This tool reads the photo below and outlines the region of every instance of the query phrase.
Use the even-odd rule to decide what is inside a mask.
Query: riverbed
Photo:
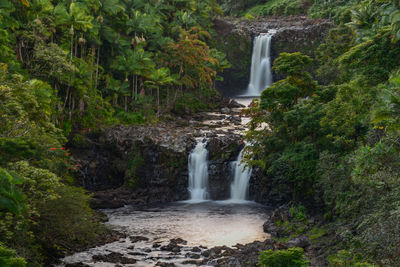
[[[136,264],[124,264],[120,266],[154,266],[158,263],[160,264],[175,263],[168,266],[213,266],[215,262],[207,260],[209,254],[214,252],[209,248],[216,247],[233,247],[238,244],[246,244],[255,241],[263,241],[270,236],[263,232],[262,226],[269,213],[269,208],[253,202],[231,203],[227,201],[208,201],[200,203],[179,202],[163,205],[136,207],[138,206],[126,206],[120,209],[108,210],[103,210],[109,219],[108,224],[117,230],[126,234],[127,238],[66,257],[62,260],[64,264],[60,265],[65,267],[65,263],[81,263],[91,266],[116,266],[115,263],[93,260],[93,256],[113,253],[118,253],[127,258],[136,260]]]

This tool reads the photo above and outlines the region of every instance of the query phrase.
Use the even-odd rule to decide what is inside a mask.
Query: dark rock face
[[[243,146],[241,143],[241,137],[237,135],[227,135],[229,136],[218,137],[212,138],[208,143],[207,148],[209,152],[209,190],[210,198],[214,200],[219,200],[228,199],[230,196],[230,185],[232,181],[232,161],[235,161],[237,156],[240,152]]]
[[[279,182],[273,179],[268,179],[264,173],[260,169],[256,168],[257,169],[253,169],[252,177],[251,177],[249,185],[249,193],[253,200],[259,203],[269,206],[277,206],[282,205],[290,201],[291,197],[291,193],[286,189],[288,188],[283,186]]]
[[[199,130],[185,122],[173,122],[150,126],[118,126],[107,129],[101,133],[85,136],[87,145],[83,147],[72,147],[73,154],[79,165],[79,172],[81,176],[82,185],[87,189],[95,192],[92,204],[94,208],[117,208],[127,204],[163,203],[188,199],[188,157],[191,151],[195,146]],[[241,135],[229,132],[219,137],[212,131],[207,133],[209,156],[209,186],[211,199],[225,199],[229,197],[229,191],[231,180],[231,170],[230,161],[234,160],[240,150]]]
[[[254,37],[273,29],[278,30],[272,38],[271,56],[273,61],[283,52],[301,52],[312,57],[315,57],[315,51],[325,38],[328,32],[334,25],[329,21],[320,19],[316,20],[310,19],[304,16],[292,16],[290,17],[272,17],[253,20],[233,20],[228,19],[215,21],[216,38],[220,49],[226,52],[227,58],[232,65],[232,68],[227,70],[222,74],[224,81],[219,83],[217,87],[224,95],[234,95],[242,93],[247,89],[250,75],[251,61],[253,41]],[[274,81],[283,79],[274,73]]]

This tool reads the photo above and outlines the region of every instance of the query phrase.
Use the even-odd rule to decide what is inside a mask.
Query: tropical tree
[[[160,68],[152,71],[148,78],[150,79],[144,83],[152,88],[155,88],[157,92],[157,116],[161,115],[160,114],[160,87],[167,85],[169,85],[175,83],[175,79],[170,74],[170,70],[167,68]]]

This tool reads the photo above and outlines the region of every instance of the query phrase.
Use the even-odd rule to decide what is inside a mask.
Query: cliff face
[[[219,200],[229,198],[231,178],[231,162],[235,160],[240,151],[241,146],[241,136],[228,126],[233,125],[233,116],[220,114],[212,117],[206,115],[188,120],[177,121],[150,126],[118,126],[107,129],[100,133],[80,137],[81,143],[72,145],[71,149],[78,164],[81,184],[88,190],[94,192],[94,207],[101,208],[114,208],[129,204],[163,203],[188,199],[190,194],[187,189],[189,172],[188,167],[188,156],[197,143],[199,139],[207,138],[209,178],[209,197],[213,200]],[[220,125],[205,125],[202,121],[208,121],[214,119]],[[216,126],[227,127],[227,130],[217,130]]]
[[[301,52],[312,57],[315,57],[315,51],[325,38],[328,32],[334,25],[332,22],[325,20],[313,20],[303,16],[294,16],[292,17],[275,17],[252,20],[238,20],[228,19],[215,21],[216,38],[220,49],[226,52],[228,59],[232,65],[231,69],[227,70],[222,74],[224,81],[218,83],[217,87],[224,95],[233,95],[240,94],[240,92],[246,90],[250,75],[252,48],[252,41],[254,37],[273,29],[277,30],[276,34],[272,37],[272,44],[271,53],[273,61],[283,52]],[[281,79],[278,75],[274,74],[274,81]]]

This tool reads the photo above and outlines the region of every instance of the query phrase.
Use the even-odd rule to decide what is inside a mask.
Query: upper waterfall
[[[199,141],[194,149],[189,156],[188,164],[189,176],[189,184],[190,200],[195,202],[207,200],[208,196],[207,188],[208,184],[208,167],[207,160],[208,152],[206,148],[207,143],[204,141]]]
[[[247,166],[242,162],[243,158],[244,147],[238,156],[238,157],[236,161],[232,163],[233,167],[233,171],[234,177],[233,181],[231,185],[231,197],[230,201],[236,202],[245,201],[246,199],[247,194],[249,185],[249,181],[252,173],[252,168],[248,166]]]
[[[271,41],[272,37],[276,32],[276,30],[271,30],[266,34],[262,34],[254,38],[252,60],[251,67],[250,80],[247,91],[245,95],[250,96],[260,96],[262,91],[272,84],[273,80],[271,68]]]

